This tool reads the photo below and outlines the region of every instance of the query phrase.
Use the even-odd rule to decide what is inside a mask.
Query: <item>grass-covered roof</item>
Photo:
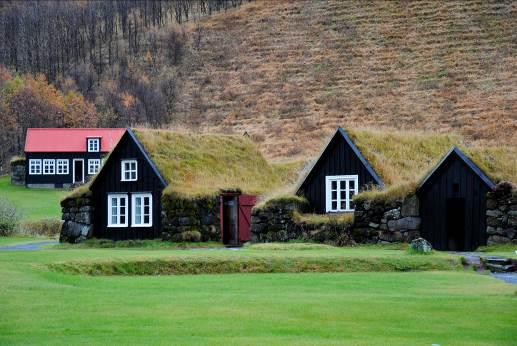
[[[169,184],[164,193],[174,192],[190,196],[212,194],[216,193],[221,189],[228,189],[237,188],[246,193],[261,194],[268,192],[287,184],[296,178],[296,164],[272,164],[265,160],[252,141],[245,137],[241,136],[218,134],[197,134],[167,130],[134,129],[134,133]]]

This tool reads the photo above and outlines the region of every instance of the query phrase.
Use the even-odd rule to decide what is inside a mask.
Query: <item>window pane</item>
[[[353,201],[351,200],[350,199],[349,206],[350,204],[350,209],[354,209],[355,205]]]
[[[332,191],[331,194],[331,199],[333,200],[337,199],[337,191]]]
[[[112,206],[116,206],[115,207],[119,204],[116,203],[118,203],[118,199],[116,198],[112,198]]]
[[[111,223],[113,224],[117,224],[117,216],[115,215],[113,215],[111,219]]]
[[[341,204],[340,209],[342,210],[346,210],[346,201],[342,200],[344,201],[341,201]]]
[[[136,180],[136,172],[131,172],[131,178],[132,180]]]
[[[144,216],[144,223],[146,224],[150,223],[150,219],[149,215],[145,215],[147,216]]]
[[[120,224],[124,224],[125,222],[125,215],[121,215],[120,218]]]
[[[120,200],[120,204],[122,207],[125,206],[126,202],[126,199],[125,198],[121,198]]]
[[[147,215],[149,214],[149,206],[145,206],[144,209],[144,214]]]
[[[349,188],[351,189],[355,189],[355,180],[350,180],[349,183]]]
[[[333,200],[331,209],[333,210],[337,210],[337,203],[338,202],[334,201]]]
[[[117,215],[117,208],[118,207],[114,206],[112,208],[112,215]]]
[[[340,190],[345,190],[346,188],[346,181],[342,180],[344,181],[340,181]]]
[[[340,198],[341,200],[345,200],[346,198],[346,191],[341,191],[340,194]]]
[[[333,190],[337,189],[337,181],[331,181],[331,189],[333,189]]]
[[[349,191],[349,198],[348,196],[349,200],[352,200],[354,193],[353,191]]]

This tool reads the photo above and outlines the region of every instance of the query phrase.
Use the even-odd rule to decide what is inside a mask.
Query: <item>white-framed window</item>
[[[344,175],[340,176],[326,176],[326,212],[350,212],[354,211],[353,196],[358,193],[358,175]]]
[[[135,160],[122,160],[121,163],[121,181],[136,181],[137,179],[137,161]]]
[[[43,174],[46,175],[51,175],[55,174],[55,160],[53,159],[44,159],[43,162]]]
[[[88,152],[99,152],[100,150],[100,139],[98,138],[88,138],[87,140],[87,144]]]
[[[69,160],[67,159],[57,159],[56,162],[56,170],[57,174],[64,175],[69,174]]]
[[[131,211],[132,211],[131,226],[134,227],[147,227],[152,226],[152,194],[148,193],[136,193],[131,195],[131,202],[132,206]]]
[[[40,175],[42,172],[42,164],[40,159],[30,159],[29,162],[29,174],[32,175]]]
[[[108,227],[127,227],[128,223],[128,216],[127,218],[128,210],[128,194],[108,194]]]
[[[100,165],[100,159],[89,159],[88,162],[88,173],[89,175],[93,175],[97,173],[99,171]]]

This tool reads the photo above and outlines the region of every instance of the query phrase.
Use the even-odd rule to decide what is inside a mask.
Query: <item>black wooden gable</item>
[[[309,202],[314,212],[322,213],[325,212],[325,177],[337,175],[357,175],[359,183],[360,190],[369,185],[377,185],[382,188],[384,185],[381,179],[356,146],[346,132],[342,128],[338,128],[315,162],[313,166],[298,187],[296,194],[305,196]]]
[[[474,163],[461,151],[458,147],[454,146],[449,151],[428,174],[424,178],[419,185],[417,189],[417,193],[428,188],[433,182],[446,168],[453,160],[458,159],[482,182],[491,190],[495,188],[495,183]]]
[[[132,130],[128,128],[118,143],[110,154],[106,159],[106,161],[92,182],[90,189],[94,189],[94,188],[98,181],[102,181],[104,176],[109,168],[106,168],[111,165],[110,161],[114,159],[112,158],[120,159],[121,150],[123,152],[125,147],[127,151],[128,145],[134,146],[139,155],[141,155],[143,162],[145,162],[158,180],[164,188],[168,185],[167,181],[165,179],[154,162],[150,157],[146,151],[143,146],[137,138]]]

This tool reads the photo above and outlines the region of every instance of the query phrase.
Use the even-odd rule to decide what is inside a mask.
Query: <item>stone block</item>
[[[399,242],[403,240],[403,237],[401,233],[399,232],[381,232],[380,236],[379,234],[379,239],[383,241],[392,242]]]
[[[510,216],[517,217],[517,210],[511,210],[507,212],[507,215]]]
[[[418,238],[413,240],[412,240],[410,244],[410,248],[417,252],[422,253],[428,253],[432,251],[432,246],[428,241],[423,238]]]
[[[400,218],[401,214],[399,209],[397,207],[396,209],[392,209],[388,211],[383,214],[383,219],[390,220],[395,220]]]
[[[416,196],[412,196],[412,197],[405,199],[402,204],[401,209],[401,214],[403,217],[418,216],[419,216],[419,201],[417,197]]]
[[[494,217],[498,217],[504,214],[499,210],[495,209],[490,209],[486,211],[486,216]]]
[[[420,228],[421,220],[419,217],[406,217],[401,219],[388,221],[388,228],[392,231],[398,231],[403,229],[406,230],[415,230]]]
[[[488,236],[487,244],[489,245],[498,244],[509,243],[511,240],[505,237],[504,237],[497,235],[493,235],[489,237]]]
[[[517,226],[517,217],[512,217],[514,216],[510,217],[509,217],[507,222],[509,226]]]
[[[93,218],[93,214],[90,212],[81,212],[75,214],[74,220],[79,223],[85,224],[87,225],[92,224]]]
[[[487,202],[487,209],[493,209],[497,208],[497,201],[494,199],[488,199]]]
[[[379,224],[371,222],[367,225],[370,227],[375,229],[378,228],[379,228]]]

